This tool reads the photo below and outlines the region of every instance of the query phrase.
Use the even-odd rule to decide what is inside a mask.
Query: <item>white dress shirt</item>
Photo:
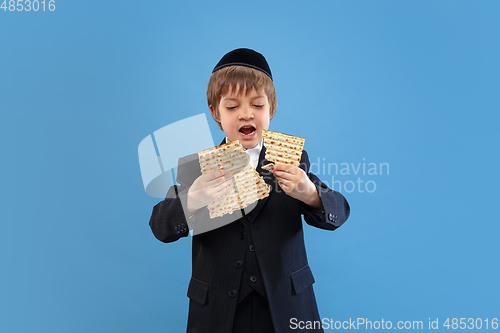
[[[259,157],[263,144],[263,138],[260,143],[254,148],[246,149],[244,149],[248,155],[249,156],[250,164],[254,169],[256,169],[258,164]],[[226,143],[230,142],[231,141],[227,136],[226,139]]]

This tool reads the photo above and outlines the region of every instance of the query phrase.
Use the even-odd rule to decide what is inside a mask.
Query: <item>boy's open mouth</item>
[[[240,126],[239,133],[245,136],[250,136],[254,134],[256,129],[255,126],[251,125],[246,125],[241,127]]]

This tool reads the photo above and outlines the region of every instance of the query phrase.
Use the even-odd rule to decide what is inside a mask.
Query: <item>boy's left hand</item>
[[[276,164],[273,169],[273,174],[277,179],[280,186],[284,191],[288,195],[303,202],[311,207],[320,211],[323,210],[322,202],[317,192],[316,187],[306,174],[304,170],[296,166],[290,165]]]

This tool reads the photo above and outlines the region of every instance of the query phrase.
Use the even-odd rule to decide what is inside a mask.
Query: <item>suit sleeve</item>
[[[300,167],[305,170],[309,178],[316,187],[319,196],[322,202],[324,212],[320,212],[307,205],[308,204],[301,203],[301,211],[307,224],[323,229],[334,230],[341,226],[348,218],[350,214],[350,208],[348,203],[344,196],[340,193],[331,189],[326,185],[315,175],[309,172],[310,163],[308,157],[307,152],[303,150]]]
[[[151,229],[155,237],[162,242],[172,242],[178,240],[179,238],[188,236],[191,222],[197,217],[188,217],[186,208],[188,191],[195,179],[201,175],[201,172],[197,160],[197,156],[190,155],[180,159],[178,168],[177,181],[179,185],[175,185],[170,188],[164,200],[154,206],[149,223]],[[196,211],[195,215],[199,214]]]

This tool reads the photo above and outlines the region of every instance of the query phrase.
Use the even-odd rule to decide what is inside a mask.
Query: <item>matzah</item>
[[[200,166],[202,174],[223,169],[233,176],[233,181],[229,189],[225,192],[213,202],[208,205],[209,212],[211,218],[222,216],[244,208],[256,201],[269,196],[269,187],[254,169],[250,166],[248,156],[237,139],[220,146],[215,147],[198,153]]]
[[[281,133],[264,130],[262,132],[264,139],[264,145],[266,148],[266,152],[265,159],[271,162],[278,164],[292,165],[299,166],[305,139]],[[261,168],[269,171],[273,168],[274,164],[272,163],[264,166]]]

